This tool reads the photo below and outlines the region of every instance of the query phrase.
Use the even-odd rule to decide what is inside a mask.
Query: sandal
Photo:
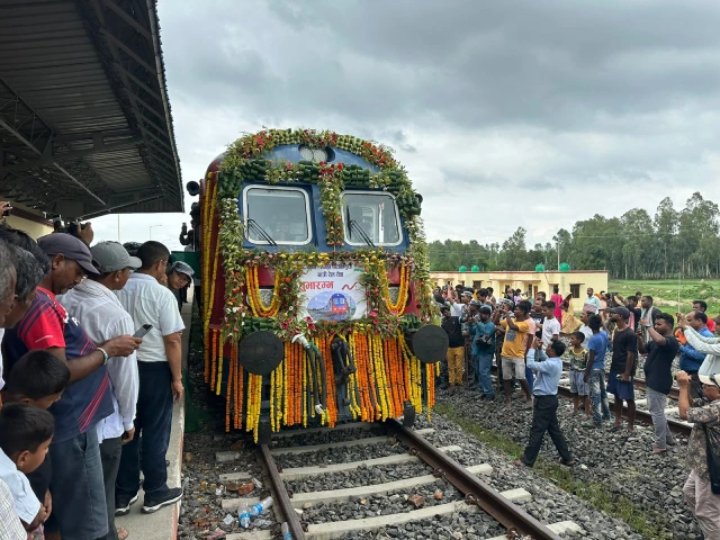
[[[125,540],[129,537],[129,533],[126,529],[122,527],[118,527],[117,530],[117,534],[118,540]]]

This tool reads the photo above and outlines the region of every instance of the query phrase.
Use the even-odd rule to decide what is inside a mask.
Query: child
[[[61,398],[63,392],[69,383],[70,373],[65,363],[59,360],[46,350],[35,350],[27,353],[20,358],[10,373],[4,390],[5,400],[10,403],[19,403],[31,405],[46,410]]]
[[[9,375],[4,391],[6,403],[18,403],[32,406],[36,408],[46,410],[61,398],[64,390],[69,383],[70,373],[66,365],[46,350],[36,350],[27,353],[20,358],[14,366]],[[49,487],[52,476],[51,460],[47,459],[32,473],[27,476],[32,490],[39,501],[43,501],[43,505],[48,509],[52,507],[52,498],[50,494]]]
[[[570,346],[565,353],[564,359],[570,363],[569,375],[574,407],[573,414],[576,414],[581,407],[584,409],[586,416],[590,416],[590,407],[587,384],[584,380],[587,363],[587,351],[582,345],[585,339],[585,335],[582,332],[576,331],[570,335]]]
[[[33,531],[39,528],[49,515],[48,508],[41,504],[33,492],[26,475],[36,470],[45,460],[54,432],[54,419],[50,413],[40,408],[19,404],[9,404],[0,411],[0,477],[8,486],[13,496],[16,510],[27,531]]]

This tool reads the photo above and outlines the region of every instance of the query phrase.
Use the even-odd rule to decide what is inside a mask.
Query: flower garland
[[[389,286],[387,283],[387,275],[384,271],[379,273],[380,278],[384,281],[384,285],[381,289],[383,293],[385,304],[390,312],[394,315],[399,315],[404,311],[406,306],[409,287],[409,270],[404,264],[399,267],[399,283],[397,299],[393,302],[389,294]]]
[[[344,395],[338,394],[335,384],[328,384],[325,409],[318,421],[325,425],[334,425],[343,406],[354,419],[372,421],[402,414],[404,402],[410,401],[418,412],[433,405],[436,365],[423,366],[405,343],[403,328],[416,329],[433,318],[426,242],[422,230],[419,202],[405,171],[385,147],[350,136],[307,130],[269,130],[240,138],[229,147],[218,173],[209,173],[201,200],[203,263],[203,325],[206,347],[204,376],[216,393],[226,392],[226,429],[243,427],[258,438],[263,384],[268,390],[271,430],[276,431],[285,426],[306,425],[317,416],[311,384],[321,376],[319,369],[313,374],[302,345],[288,343],[291,337],[302,332],[323,353],[326,381],[335,381],[330,346],[334,335],[346,340],[357,370],[347,376]],[[344,187],[386,190],[394,195],[411,244],[405,255],[372,248],[349,251],[277,253],[243,249],[244,224],[237,210],[237,196],[244,182],[318,184],[328,246],[336,248],[344,244],[341,197]],[[302,299],[300,276],[308,269],[335,264],[352,264],[363,269],[360,280],[366,291],[367,315],[358,321],[318,322],[298,317]],[[237,356],[237,342],[247,333],[263,329],[274,331],[285,341],[285,360],[266,378],[245,372]],[[353,165],[302,162],[298,163],[272,162],[263,158],[262,154],[282,144],[303,144],[313,148],[338,148],[359,155],[378,169],[374,171]],[[265,305],[260,294],[259,266],[274,272],[272,303]],[[224,303],[221,320],[215,305],[215,277],[221,267],[225,281]],[[399,271],[398,298],[393,302],[389,293],[388,272]],[[406,307],[412,291],[418,305]]]
[[[278,294],[280,278],[280,273],[277,269],[274,274],[274,282],[272,298],[269,306],[265,306],[261,297],[258,273],[258,266],[247,266],[246,271],[247,299],[254,316],[266,318],[277,317],[280,305],[280,298]]]

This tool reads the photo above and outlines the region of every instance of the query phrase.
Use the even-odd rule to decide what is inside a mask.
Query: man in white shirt
[[[459,318],[463,318],[467,312],[469,303],[472,299],[472,294],[468,291],[463,291],[460,296],[459,301],[457,301],[451,296],[448,300],[450,304],[450,315],[455,316]]]
[[[76,319],[87,334],[95,343],[102,343],[118,335],[132,335],[136,332],[134,322],[113,291],[119,291],[125,286],[133,270],[141,266],[140,259],[130,256],[119,242],[102,242],[91,248],[94,263],[101,274],[90,276],[58,299],[70,315]],[[107,366],[112,388],[113,414],[97,423],[97,431],[104,477],[106,501],[108,509],[108,531],[107,540],[117,540],[118,534],[114,521],[115,509],[115,486],[123,445],[134,438],[134,424],[139,386],[139,381],[136,354],[132,354],[126,358],[109,358]],[[126,536],[125,531],[121,531],[121,536]]]
[[[177,302],[171,291],[158,281],[165,276],[170,252],[163,244],[149,240],[139,248],[137,254],[141,261],[141,268],[132,275],[123,289],[117,293],[121,303],[131,316],[137,328],[147,324],[152,325],[137,352],[140,386],[135,425],[136,437],[124,446],[116,486],[116,515],[123,515],[129,512],[130,505],[136,500],[140,484],[140,469],[144,474],[143,488],[146,493],[142,511],[149,514],[182,498],[182,488],[168,488],[165,460],[168,447],[172,420],[173,398],[178,401],[184,396],[181,367],[182,344],[181,339],[184,324],[177,308]]]
[[[584,302],[583,311],[587,308],[590,314],[598,314],[601,307],[600,300],[594,294],[594,288],[587,288],[587,296]]]

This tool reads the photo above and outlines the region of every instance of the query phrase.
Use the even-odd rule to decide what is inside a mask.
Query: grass
[[[640,507],[627,497],[612,492],[605,484],[576,477],[573,470],[542,459],[537,461],[533,470],[538,475],[552,482],[561,489],[582,499],[598,510],[622,520],[645,538],[652,539],[666,538],[668,534],[663,531],[665,523],[657,522],[662,518],[658,515],[654,520]],[[524,448],[514,441],[496,432],[484,428],[450,404],[439,403],[434,408],[435,412],[442,415],[456,423],[466,432],[488,446],[504,453],[513,459],[520,457]]]
[[[720,313],[720,280],[704,280],[697,279],[693,280],[610,280],[607,291],[616,292],[623,296],[633,295],[638,291],[653,296],[655,305],[673,314],[678,311],[685,312],[692,310],[692,301],[700,299],[708,302],[708,314],[713,317]]]

